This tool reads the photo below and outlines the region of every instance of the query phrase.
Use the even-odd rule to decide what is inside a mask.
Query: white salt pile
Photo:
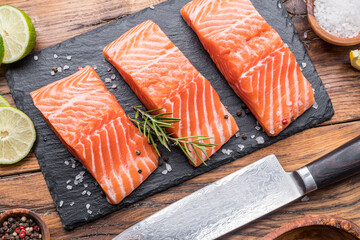
[[[314,15],[317,21],[322,28],[326,31],[335,36],[345,38],[350,38],[355,37],[360,34],[360,22],[358,18],[360,7],[360,0],[315,0],[314,5]]]

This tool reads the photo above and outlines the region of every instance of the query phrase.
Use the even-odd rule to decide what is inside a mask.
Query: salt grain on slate
[[[70,206],[73,206],[74,204],[74,202],[72,202],[71,201]]]
[[[287,43],[284,43],[285,48],[286,47],[289,47]]]
[[[166,169],[168,172],[172,171],[172,168],[170,164],[166,163],[165,162]]]
[[[110,87],[113,89],[117,88],[116,84],[114,84]]]
[[[109,77],[113,80],[117,77],[115,76],[117,75],[113,74]]]
[[[72,181],[70,180],[68,180],[67,179],[66,184],[68,184]]]
[[[245,147],[244,145],[240,144],[238,146],[240,149],[241,152]]]
[[[85,195],[87,192],[85,189],[82,193],[82,195]]]
[[[56,68],[58,69],[58,72],[62,72],[62,68],[60,67]]]
[[[260,126],[255,126],[255,129],[259,131],[261,128]]]
[[[93,67],[94,70],[97,70],[97,66],[95,64]]]
[[[230,155],[233,151],[234,150],[228,149],[222,149],[222,153],[228,155]]]
[[[38,56],[36,55],[34,55],[34,60],[37,61],[38,60]]]
[[[259,136],[260,137],[256,137],[256,139],[254,140],[256,140],[258,144],[263,144],[265,142],[263,137]]]
[[[166,175],[168,171],[167,170],[163,170],[162,173],[164,175]]]
[[[110,67],[107,67],[107,70],[108,72],[112,70],[111,69]]]
[[[154,8],[155,10],[155,7],[151,5],[151,6],[148,7],[153,10]]]
[[[237,132],[235,135],[236,138],[240,137],[241,133],[240,135],[240,132]]]
[[[64,202],[61,200],[59,203],[59,207],[62,207]]]
[[[73,163],[71,167],[74,168],[75,168],[75,163]]]
[[[70,55],[66,57],[68,59],[66,60],[71,60],[72,59],[72,55],[71,57]]]
[[[280,8],[282,8],[281,2],[280,4],[280,0],[278,3],[278,8],[282,9]]]
[[[65,166],[66,165],[69,165],[69,161],[65,160],[67,161],[64,161]]]
[[[89,209],[90,208],[90,204],[86,204],[86,209]]]
[[[251,135],[252,140],[254,137],[255,139],[255,135]]]
[[[68,65],[64,65],[63,70],[66,70],[70,68]]]
[[[71,185],[67,185],[66,187],[69,191],[70,189],[71,191],[72,187]]]
[[[86,182],[84,185],[84,188],[87,188],[88,186],[88,184]]]
[[[91,210],[87,210],[88,214],[92,214],[92,211]]]
[[[317,102],[313,102],[315,103],[311,106],[313,107],[311,108],[318,109],[318,105]]]
[[[105,78],[105,82],[107,83],[111,83],[111,79],[109,78]]]
[[[57,59],[58,57],[58,55],[56,54],[54,54],[54,58]]]
[[[54,73],[56,72],[52,71],[49,73],[53,76],[56,74]]]
[[[302,62],[302,66],[304,69],[307,65],[305,62]]]
[[[90,196],[91,194],[91,192],[89,191],[87,191],[87,195]]]

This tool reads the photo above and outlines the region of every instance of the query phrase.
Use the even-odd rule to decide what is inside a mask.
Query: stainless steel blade
[[[213,239],[223,235],[252,221],[289,203],[304,195],[306,191],[304,183],[296,177],[294,173],[286,173],[275,156],[276,155],[270,155],[251,164],[197,191],[178,201],[131,227],[120,234],[114,239],[122,239],[126,240],[133,239],[152,239],[156,240],[163,239]]]

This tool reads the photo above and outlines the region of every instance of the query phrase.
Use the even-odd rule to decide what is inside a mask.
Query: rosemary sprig
[[[153,135],[155,135],[159,141],[164,147],[170,151],[169,144],[170,140],[175,145],[180,147],[180,148],[195,166],[196,165],[191,155],[191,151],[195,151],[197,157],[207,166],[207,165],[202,159],[196,150],[199,149],[208,159],[208,155],[206,153],[207,148],[217,146],[217,144],[201,142],[205,140],[212,139],[212,137],[208,137],[204,135],[192,136],[185,137],[179,138],[172,137],[172,135],[166,131],[166,128],[173,128],[172,123],[176,123],[182,120],[178,118],[173,118],[166,116],[173,114],[168,112],[153,115],[150,113],[161,110],[162,108],[146,111],[142,110],[140,106],[131,106],[136,112],[135,119],[129,118],[134,123],[135,123],[141,134],[148,138],[149,143],[151,143],[154,147],[159,156],[160,156],[157,146],[154,140]],[[140,114],[143,121],[138,120]]]

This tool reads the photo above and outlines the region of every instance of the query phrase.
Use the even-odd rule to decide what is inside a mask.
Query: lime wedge
[[[11,106],[7,100],[0,95],[0,107],[10,107]]]
[[[0,110],[0,164],[12,164],[17,162],[21,160],[27,156],[31,149],[35,141],[36,137],[35,129],[33,123],[29,117],[25,114],[19,110],[11,107],[1,107]]]
[[[31,52],[35,44],[36,36],[35,29],[28,15],[22,11],[14,7],[7,5],[0,5],[0,34],[3,39],[5,49],[3,63],[12,63],[21,59]]]
[[[2,36],[0,34],[0,66],[2,64],[4,56],[4,45]]]

